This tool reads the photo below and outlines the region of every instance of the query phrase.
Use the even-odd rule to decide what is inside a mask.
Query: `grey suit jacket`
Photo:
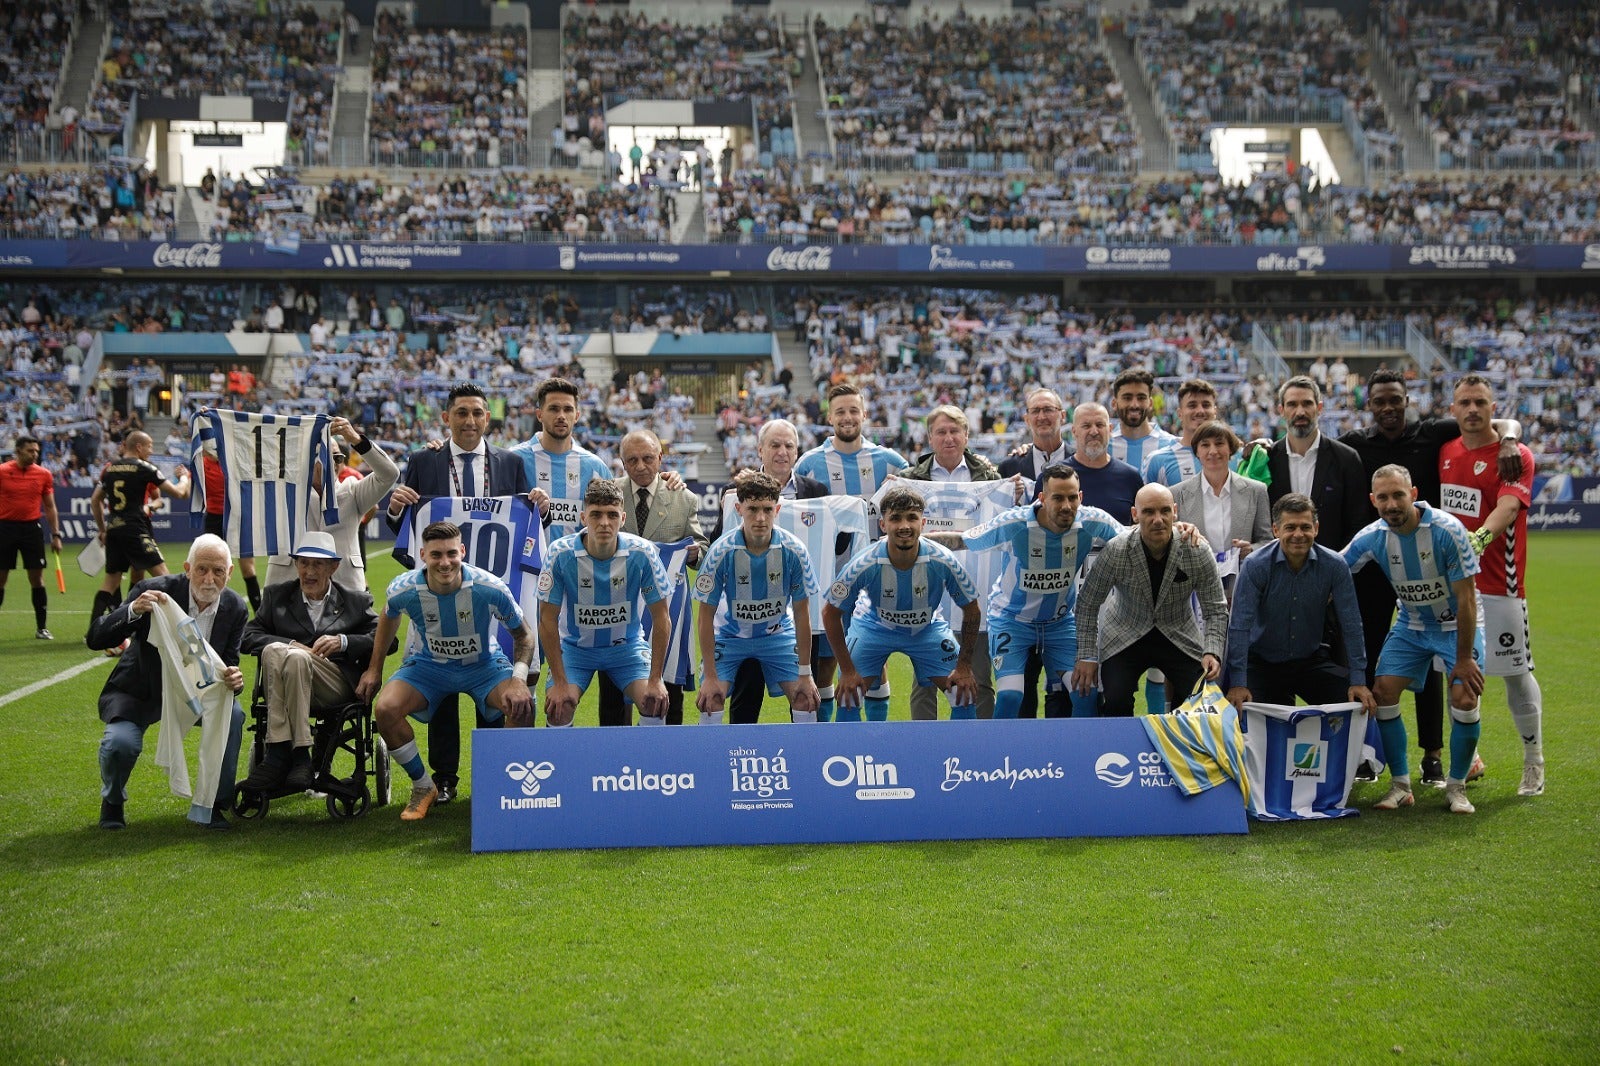
[[[1230,544],[1212,545],[1214,551],[1223,552],[1231,548],[1231,540],[1243,540],[1258,548],[1273,539],[1267,486],[1231,471],[1229,475],[1231,512]],[[1175,507],[1179,520],[1196,525],[1204,536],[1204,495],[1203,474],[1197,474],[1172,487]]]
[[[650,505],[645,529],[639,530],[636,515],[638,490],[631,478],[625,476],[610,480],[624,495],[624,532],[635,534],[657,543],[670,543],[692,536],[703,556],[710,544],[702,529],[698,513],[699,505],[698,498],[685,487],[676,492],[668,491],[659,474],[650,487]]]
[[[1154,628],[1198,662],[1205,653],[1223,660],[1229,616],[1214,557],[1206,543],[1191,545],[1174,535],[1158,596],[1152,598],[1150,576],[1137,526],[1113,539],[1099,555],[1080,593],[1076,607],[1079,659],[1099,662],[1124,650]],[[1191,604],[1191,594],[1198,595],[1205,623],[1202,635]],[[1116,594],[1102,615],[1101,608],[1115,588]]]

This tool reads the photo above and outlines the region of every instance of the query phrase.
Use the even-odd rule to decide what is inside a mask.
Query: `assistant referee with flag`
[[[20,556],[29,578],[36,623],[36,637],[41,640],[54,639],[47,626],[47,593],[42,580],[46,559],[41,517],[47,520],[52,550],[59,552],[62,546],[59,517],[55,502],[53,476],[39,462],[40,441],[29,436],[19,436],[14,443],[14,458],[0,465],[0,603],[3,603],[6,583]]]

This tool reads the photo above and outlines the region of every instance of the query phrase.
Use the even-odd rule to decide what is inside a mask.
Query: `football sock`
[[[1449,741],[1450,760],[1449,777],[1452,782],[1463,783],[1471,766],[1481,733],[1481,722],[1463,723],[1452,719]]]
[[[33,606],[36,620],[36,628],[41,629],[46,628],[46,622],[48,598],[46,590],[42,587],[31,588]]]
[[[1165,714],[1167,706],[1165,681],[1156,682],[1147,678],[1145,686],[1146,707],[1149,714]]]
[[[791,721],[796,724],[815,724],[817,721],[817,715],[815,711],[811,712],[801,712],[791,709]]]
[[[1098,716],[1099,693],[1097,689],[1086,693],[1081,693],[1074,691],[1070,692],[1071,716],[1075,718],[1092,718]]]
[[[993,716],[996,719],[1014,719],[1018,717],[1023,699],[1023,693],[1019,690],[1009,690],[1003,689],[996,692]]]
[[[857,723],[862,721],[862,706],[850,706],[838,705],[834,721],[841,723]]]
[[[865,716],[868,721],[879,722],[886,722],[889,707],[887,698],[876,698],[869,696],[865,699]]]
[[[1507,699],[1516,727],[1523,743],[1525,764],[1533,765],[1543,764],[1542,745],[1542,692],[1532,673],[1505,678]]]
[[[261,598],[261,589],[258,577],[253,575],[244,578],[247,595],[253,613],[259,609]]]
[[[835,689],[833,685],[818,688],[819,703],[818,716],[818,722],[827,722],[832,721],[836,710],[835,695]]]
[[[967,703],[969,704],[951,705],[950,712],[950,718],[952,721],[957,720],[976,720],[977,716],[975,703]]]
[[[1409,779],[1409,758],[1407,734],[1405,724],[1399,713],[1399,706],[1397,705],[1378,708],[1378,725],[1392,777]],[[1384,714],[1393,714],[1385,719]],[[1470,751],[1467,757],[1470,763]]]
[[[115,593],[103,591],[96,591],[91,614],[91,625],[100,617],[118,604],[120,597]]]
[[[414,785],[432,784],[432,780],[425,767],[415,739],[391,751],[391,755],[394,761],[408,774]]]
[[[724,711],[709,712],[703,711],[700,714],[700,725],[722,725],[724,721]]]

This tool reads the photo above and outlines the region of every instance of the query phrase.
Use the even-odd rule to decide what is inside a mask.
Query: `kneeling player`
[[[1406,467],[1387,464],[1373,474],[1371,500],[1381,518],[1356,535],[1342,553],[1353,572],[1370,563],[1380,565],[1396,590],[1399,606],[1397,618],[1381,649],[1373,689],[1379,727],[1391,772],[1391,788],[1373,808],[1391,810],[1414,803],[1409,774],[1406,729],[1399,708],[1400,694],[1407,689],[1419,690],[1436,656],[1444,660],[1450,676],[1450,763],[1445,791],[1450,811],[1470,815],[1475,810],[1465,793],[1466,778],[1481,732],[1479,703],[1483,688],[1483,640],[1478,629],[1474,580],[1480,566],[1466,530],[1456,518],[1417,501],[1417,490]]]
[[[593,479],[584,493],[582,532],[557,540],[540,581],[540,635],[548,663],[546,718],[550,726],[571,726],[578,701],[596,672],[603,672],[641,711],[640,724],[664,724],[668,698],[662,674],[672,632],[666,598],[670,585],[655,546],[641,537],[620,532],[624,520],[622,491],[608,480]],[[647,646],[636,606],[642,600],[654,615],[652,635]]]
[[[357,685],[357,696],[365,701],[377,695],[374,711],[377,727],[395,760],[414,782],[402,820],[424,819],[439,792],[423,764],[408,717],[427,722],[441,696],[465,693],[514,725],[533,725],[534,702],[526,681],[535,653],[535,636],[508,587],[490,572],[465,564],[460,529],[450,522],[435,522],[422,530],[421,568],[398,576],[387,588],[385,614],[380,618],[371,662]],[[386,685],[381,681],[384,655],[395,637],[403,614],[422,636]],[[501,651],[493,635],[498,622],[513,633],[515,666]]]
[[[775,525],[781,491],[778,481],[764,472],[751,472],[737,479],[736,504],[742,525],[717,539],[702,562],[693,592],[697,605],[696,624],[703,678],[696,701],[703,724],[720,724],[730,685],[744,662],[751,658],[761,663],[770,695],[784,694],[789,699],[792,721],[815,723],[818,700],[810,663],[812,646],[808,599],[818,591],[816,576],[802,541]]]
[[[885,662],[894,651],[904,651],[912,661],[918,685],[935,684],[949,696],[952,719],[976,719],[976,685],[970,662],[981,620],[973,581],[952,552],[924,538],[924,499],[909,489],[894,489],[882,496],[880,525],[886,537],[851,559],[829,590],[823,612],[825,630],[841,667],[837,721],[860,721],[864,698],[868,721],[886,721],[887,699],[865,698],[866,690],[884,678]],[[963,611],[960,647],[937,610],[947,592]],[[861,592],[867,595],[871,610],[856,616],[847,640],[844,629],[844,611],[853,608]]]

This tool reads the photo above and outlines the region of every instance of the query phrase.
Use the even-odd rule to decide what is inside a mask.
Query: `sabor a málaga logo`
[[[782,747],[772,755],[766,757],[757,747],[737,747],[729,750],[731,809],[745,811],[776,810],[793,810],[794,802],[790,794],[791,784],[790,768]]]

